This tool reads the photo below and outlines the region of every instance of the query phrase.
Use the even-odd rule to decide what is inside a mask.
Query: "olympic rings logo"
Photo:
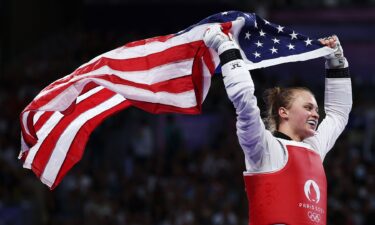
[[[311,211],[308,211],[308,214],[307,214],[310,220],[314,222],[318,222],[316,223],[320,222],[321,216],[320,218],[320,214],[315,213]]]

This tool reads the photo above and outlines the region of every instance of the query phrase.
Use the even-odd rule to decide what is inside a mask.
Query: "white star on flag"
[[[270,50],[272,54],[277,53],[278,53],[276,48],[273,46]]]
[[[260,57],[260,53],[256,52],[253,53],[255,57],[256,58]]]
[[[245,37],[245,39],[250,39],[251,34],[248,32],[250,31],[246,32]]]
[[[308,39],[304,41],[306,44],[306,46],[311,45],[313,44],[311,42],[313,41],[311,39],[307,38]]]
[[[289,34],[290,35],[292,40],[295,39],[297,39],[297,34],[298,36],[297,32],[296,34],[294,30],[293,33]]]
[[[271,40],[275,43],[274,44],[278,43],[276,44],[280,44],[280,40],[276,38],[275,38]]]
[[[263,42],[262,44],[259,40],[255,43],[257,46],[258,47],[263,47]]]
[[[290,44],[286,46],[290,49],[289,50],[295,49],[294,48],[295,46],[290,43]]]
[[[278,33],[283,32],[284,27],[280,26],[279,24],[277,28],[278,32]]]
[[[265,36],[265,34],[267,33],[263,32],[263,30],[260,30],[259,34],[261,35],[259,36]]]

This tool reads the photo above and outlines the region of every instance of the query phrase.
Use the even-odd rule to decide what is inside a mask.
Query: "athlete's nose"
[[[314,119],[319,119],[319,113],[317,111],[313,110],[312,113],[312,117],[316,118]]]

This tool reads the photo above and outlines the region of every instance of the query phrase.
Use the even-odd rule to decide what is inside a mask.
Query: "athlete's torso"
[[[287,161],[286,165],[279,171],[268,173],[244,173],[244,177],[249,203],[249,209],[250,225],[257,225],[286,224],[291,225],[326,225],[326,198],[327,194],[326,189],[327,184],[321,157],[313,150],[300,146],[286,145]]]

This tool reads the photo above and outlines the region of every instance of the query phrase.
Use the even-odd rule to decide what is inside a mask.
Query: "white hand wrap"
[[[327,69],[335,69],[344,68],[348,67],[348,62],[344,56],[343,51],[343,49],[337,36],[335,34],[334,36],[336,39],[336,46],[335,50],[332,54],[325,56],[326,60],[325,67]]]
[[[222,32],[221,27],[219,24],[215,24],[215,25],[210,26],[206,31],[203,37],[203,41],[205,42],[206,46],[215,50],[216,51],[218,51],[218,48],[224,43],[231,40],[230,39],[229,36]]]

